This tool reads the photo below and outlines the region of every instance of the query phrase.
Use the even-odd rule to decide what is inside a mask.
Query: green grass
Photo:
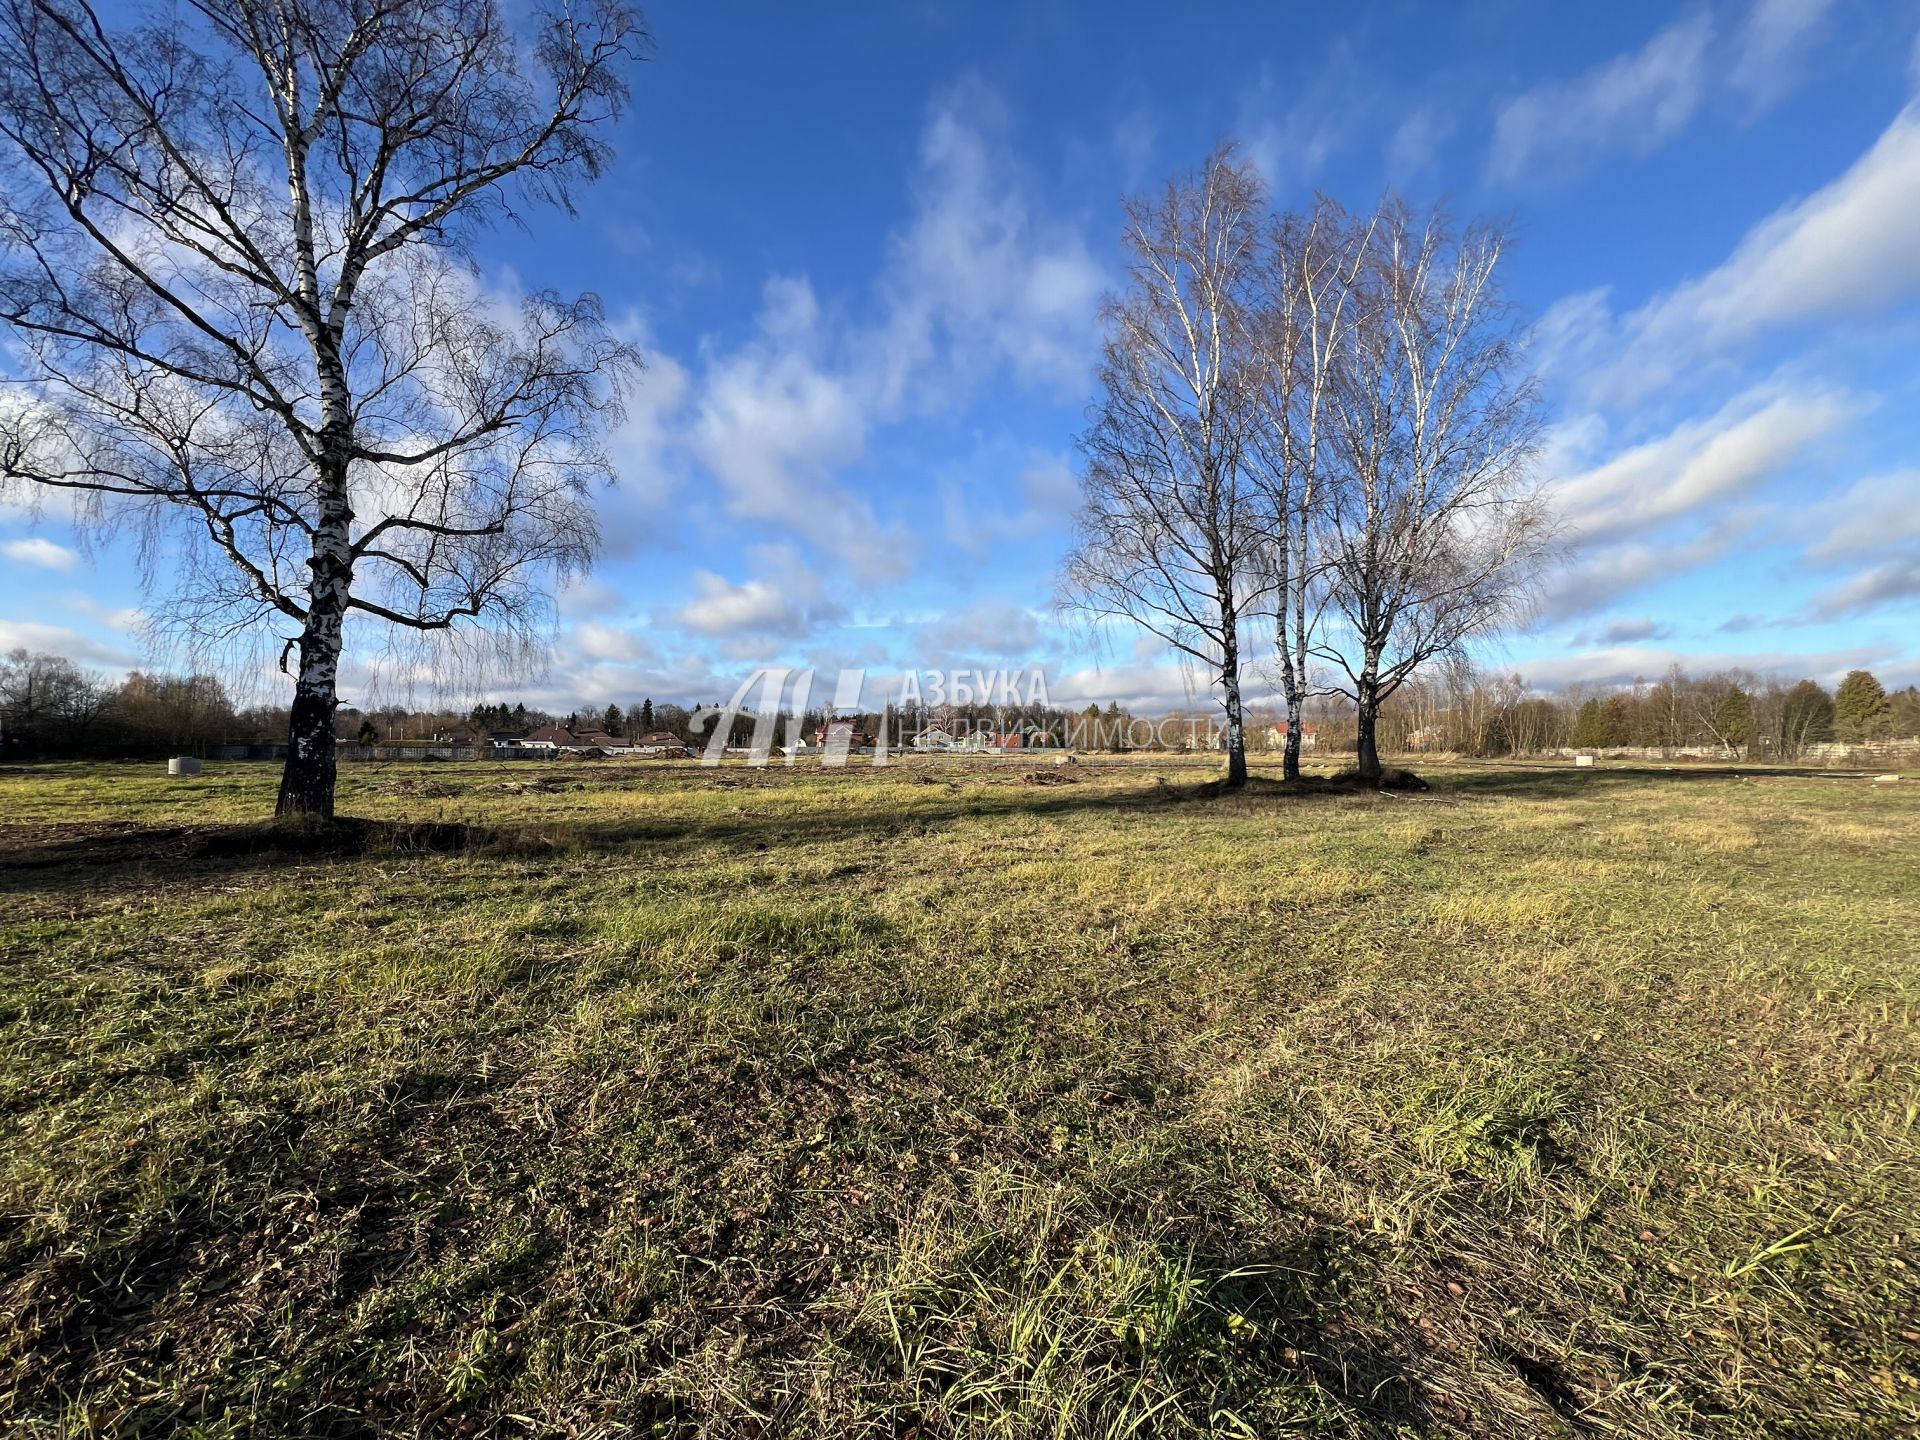
[[[333,854],[277,842],[265,825],[277,776],[240,764],[173,781],[150,766],[0,770],[0,1430],[26,1435],[1157,1436],[1391,1435],[1896,1436],[1920,1424],[1920,786],[1721,772],[1439,769],[1431,794],[1201,794],[1205,772],[1148,763],[1028,772],[1020,763],[919,761],[904,770],[711,770],[662,763],[349,767],[342,811],[389,822]]]

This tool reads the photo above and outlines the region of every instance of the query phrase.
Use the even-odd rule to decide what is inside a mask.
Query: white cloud
[[[1656,679],[1675,665],[1690,674],[1698,675],[1730,670],[1743,670],[1784,679],[1812,678],[1833,681],[1850,669],[1885,661],[1893,653],[1884,647],[1862,647],[1820,652],[1698,652],[1630,645],[1531,660],[1517,667],[1531,686],[1554,690],[1577,684],[1616,685]]]
[[[1439,150],[1453,134],[1457,126],[1457,115],[1453,112],[1433,104],[1423,104],[1407,115],[1395,128],[1388,142],[1386,153],[1386,167],[1389,178],[1397,184],[1406,184],[1436,161]]]
[[[943,370],[968,378],[983,368],[1004,363],[1020,378],[1069,391],[1084,382],[1092,356],[1092,321],[1106,278],[1079,233],[1046,218],[1038,203],[1038,189],[998,139],[1000,103],[985,87],[968,83],[936,103],[922,136],[913,218],[894,241],[881,287],[887,311],[872,351],[883,367],[877,383],[884,402],[897,405],[911,387],[925,389],[929,367],[944,352]]]
[[[1832,0],[1755,0],[1734,40],[1734,59],[1727,79],[1757,106],[1764,106],[1783,95],[1795,82],[1797,63],[1810,47],[1811,37],[1832,6]]]
[[[708,368],[691,437],[695,452],[732,495],[735,512],[759,518],[787,518],[807,504],[803,483],[859,458],[866,448],[866,413],[844,377],[825,370],[770,317],[764,342],[736,352]],[[767,299],[776,304],[776,286],[769,285]]]
[[[1810,443],[1831,433],[1860,410],[1860,402],[1838,391],[1791,392],[1772,385],[1748,392],[1709,418],[1680,426],[1664,437],[1634,447],[1595,468],[1553,482],[1551,489],[1561,513],[1580,538],[1589,543],[1646,530],[1723,501],[1747,499],[1760,483],[1780,472]]]
[[[691,385],[689,374],[678,361],[651,345],[637,321],[629,321],[623,328],[626,338],[643,348],[644,368],[627,399],[625,420],[608,439],[608,451],[618,478],[614,486],[596,495],[599,520],[608,548],[617,554],[629,553],[651,536],[683,478],[679,447]]]
[[[67,613],[84,617],[103,627],[131,635],[146,628],[151,618],[146,612],[135,606],[113,606],[104,604],[84,592],[67,592],[58,597],[59,603]]]
[[[774,583],[758,578],[735,584],[712,572],[701,571],[694,574],[695,597],[675,615],[680,625],[710,636],[743,633],[791,632],[797,612],[790,599]]]
[[[1599,644],[1613,646],[1628,644],[1663,638],[1670,633],[1671,627],[1651,617],[1615,619],[1600,627],[1597,632],[1575,636],[1574,644]]]
[[[1053,704],[1078,709],[1092,702],[1103,707],[1114,701],[1136,716],[1153,716],[1169,711],[1205,708],[1219,705],[1218,692],[1194,666],[1171,663],[1138,663],[1081,669],[1047,677],[1048,700]],[[1273,695],[1247,692],[1242,698],[1249,706],[1273,703]]]
[[[1719,349],[1747,340],[1768,328],[1804,318],[1867,312],[1920,284],[1920,247],[1913,242],[1920,225],[1920,108],[1908,107],[1844,176],[1806,199],[1786,207],[1753,229],[1726,263],[1713,272],[1658,299],[1629,319],[1647,340],[1677,340],[1691,335]]]
[[[1084,383],[1094,351],[1093,319],[1105,276],[1078,234],[1044,215],[1037,188],[997,137],[999,104],[984,87],[969,84],[934,105],[923,134],[912,217],[891,240],[868,324],[847,318],[845,307],[823,305],[805,275],[768,279],[756,333],[734,349],[708,349],[683,424],[646,437],[656,449],[677,442],[714,477],[727,516],[766,526],[783,541],[802,540],[865,584],[899,579],[914,563],[914,536],[846,481],[846,472],[866,460],[873,431],[916,409],[949,405],[987,374],[1003,370],[1022,382],[1075,391]],[[693,613],[719,616],[742,598],[713,587]],[[714,587],[733,583],[710,575]]]
[[[1835,431],[1863,408],[1857,399],[1835,390],[1793,391],[1772,384],[1753,389],[1711,415],[1548,483],[1549,493],[1562,519],[1572,551],[1572,562],[1549,582],[1540,610],[1546,620],[1586,617],[1620,596],[1719,560],[1754,529],[1761,515],[1760,488],[1785,470],[1810,445]],[[1590,418],[1570,423],[1549,447],[1550,460],[1560,466],[1583,462],[1598,446],[1602,427]]]
[[[29,537],[7,541],[0,545],[0,553],[4,553],[10,560],[63,572],[70,572],[78,566],[80,559],[78,552],[41,537]]]
[[[588,617],[608,614],[630,607],[632,599],[612,586],[591,576],[575,577],[556,597],[561,614],[570,617]]]
[[[1312,66],[1313,82],[1303,90],[1293,77],[1263,68],[1259,84],[1243,98],[1234,132],[1242,141],[1244,153],[1283,204],[1299,199],[1333,157],[1350,144],[1363,127],[1377,122],[1381,95],[1374,70],[1358,59],[1352,46],[1339,41]]]
[[[570,648],[591,660],[630,663],[656,658],[654,648],[641,636],[627,628],[596,621],[584,621],[574,625],[570,632]]]
[[[1590,393],[1621,403],[1636,401],[1681,377],[1701,361],[1732,352],[1772,330],[1812,320],[1876,314],[1920,288],[1920,118],[1920,104],[1904,109],[1873,146],[1838,179],[1804,199],[1791,203],[1754,227],[1720,267],[1658,296],[1617,321],[1598,291],[1571,297],[1549,311],[1543,325],[1553,361],[1572,371]]]
[[[1704,11],[1696,11],[1657,33],[1639,52],[1614,58],[1573,79],[1541,85],[1507,102],[1496,119],[1490,167],[1497,178],[1512,179],[1548,163],[1563,169],[1608,148],[1626,147],[1643,153],[1657,147],[1684,127],[1701,103],[1706,83],[1705,64],[1712,26]]]
[[[798,638],[845,618],[845,606],[791,546],[770,546],[757,548],[750,557],[761,574],[738,583],[709,571],[695,572],[693,597],[670,616],[674,622],[701,635],[735,638]]]
[[[1611,287],[1597,287],[1565,296],[1550,305],[1532,327],[1531,352],[1533,362],[1543,374],[1568,377],[1577,380],[1613,358],[1610,348],[1616,344]]]
[[[1080,499],[1079,483],[1067,459],[1058,455],[1032,461],[1023,469],[1019,481],[1017,509],[1001,503],[1006,489],[990,475],[977,474],[964,481],[949,478],[941,483],[941,494],[944,528],[949,542],[975,558],[985,556],[996,544],[1031,540],[1067,523]]]
[[[883,525],[868,502],[841,485],[835,473],[865,456],[869,397],[860,393],[856,379],[822,358],[828,341],[811,287],[804,279],[776,279],[767,284],[759,339],[708,365],[689,438],[691,449],[724,490],[728,512],[804,538],[853,567],[863,579],[898,576],[910,558],[910,538],[896,526]]]
[[[1907,556],[1893,559],[1869,569],[1816,597],[1813,609],[1820,617],[1830,619],[1859,614],[1888,604],[1920,599],[1920,557]]]
[[[937,666],[983,659],[1035,660],[1042,643],[1041,625],[1033,613],[1009,601],[988,598],[963,607],[919,627],[917,664]]]
[[[1910,546],[1920,540],[1920,469],[1907,469],[1861,479],[1841,495],[1819,506],[1816,514],[1830,519],[1830,530],[1807,551],[1811,559],[1827,560],[1868,555],[1892,548]]]
[[[1159,141],[1158,125],[1152,114],[1143,109],[1136,109],[1123,118],[1114,126],[1111,138],[1112,150],[1119,163],[1121,175],[1128,187],[1135,187],[1148,182],[1154,170],[1154,154]]]
[[[0,653],[20,648],[62,656],[79,664],[119,671],[135,668],[141,661],[136,650],[105,642],[67,627],[32,621],[0,619]]]
[[[1541,601],[1541,617],[1553,621],[1587,617],[1615,600],[1648,586],[1723,559],[1754,527],[1757,518],[1750,512],[1740,512],[1724,517],[1704,533],[1689,539],[1663,542],[1623,541],[1578,549],[1570,566],[1552,578]]]

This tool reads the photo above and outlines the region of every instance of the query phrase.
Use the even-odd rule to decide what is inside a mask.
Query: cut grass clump
[[[1300,1347],[1307,1344],[1315,1306],[1298,1294],[1299,1274],[1276,1264],[1243,1263],[1228,1269],[1213,1268],[1164,1223],[1143,1235],[1080,1207],[1050,1186],[1026,1184],[992,1171],[975,1178],[962,1196],[933,1200],[902,1229],[892,1261],[869,1292],[860,1319],[886,1342],[910,1387],[904,1405],[938,1433],[1236,1435],[1328,1416]]]

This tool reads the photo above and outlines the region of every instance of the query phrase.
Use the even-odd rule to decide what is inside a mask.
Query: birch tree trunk
[[[1377,744],[1378,715],[1381,701],[1377,658],[1370,658],[1364,668],[1356,687],[1357,767],[1360,779],[1377,784],[1383,774]]]
[[[1103,307],[1102,392],[1080,446],[1086,460],[1076,545],[1067,562],[1060,603],[1100,625],[1113,620],[1139,627],[1218,678],[1227,722],[1228,786],[1243,785],[1247,775],[1239,629],[1243,610],[1255,613],[1274,581],[1261,562],[1270,552],[1268,527],[1245,463],[1261,418],[1257,399],[1258,353],[1250,330],[1266,194],[1257,172],[1222,149],[1196,174],[1176,177],[1157,201],[1129,201],[1123,247],[1129,258],[1129,284]]]
[[[1226,718],[1228,762],[1226,782],[1229,787],[1243,787],[1247,779],[1244,718],[1237,637],[1239,620],[1232,592],[1226,592],[1219,598],[1223,619],[1222,630],[1225,637],[1220,674]]]
[[[1524,366],[1521,335],[1495,280],[1507,239],[1499,225],[1480,222],[1457,232],[1441,210],[1419,214],[1390,197],[1369,225],[1361,261],[1351,273],[1354,299],[1337,351],[1330,417],[1333,458],[1315,529],[1320,538],[1318,579],[1331,605],[1313,652],[1339,669],[1357,709],[1358,773],[1370,782],[1379,778],[1378,721],[1381,704],[1429,662],[1465,655],[1469,644],[1526,616],[1535,578],[1553,556],[1553,520],[1534,468],[1540,430],[1536,383]]]
[[[338,675],[346,613],[351,593],[350,528],[352,519],[343,464],[321,483],[322,497],[309,566],[311,574],[306,620],[298,641],[298,666],[290,715],[288,748],[275,813],[279,818],[329,820],[333,819],[337,756],[335,715],[338,704]]]

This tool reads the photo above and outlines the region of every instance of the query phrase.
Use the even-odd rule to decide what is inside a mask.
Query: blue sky
[[[1552,427],[1545,461],[1577,548],[1533,630],[1488,648],[1485,658],[1543,688],[1732,665],[1828,678],[1863,663],[1894,684],[1920,678],[1920,3],[1783,0],[1673,6],[1496,4],[811,6],[654,4],[657,55],[638,73],[615,168],[565,216],[488,236],[479,257],[491,285],[597,289],[649,361],[615,448],[623,479],[600,499],[605,552],[592,578],[562,596],[562,628],[545,676],[501,679],[494,693],[556,704],[723,699],[737,677],[762,662],[897,670],[1044,664],[1053,699],[1184,707],[1202,684],[1148,644],[1090,646],[1054,621],[1049,602],[1075,499],[1073,440],[1090,397],[1097,299],[1113,277],[1121,200],[1236,137],[1287,205],[1321,190],[1365,206],[1387,185],[1515,222],[1510,292],[1533,318]],[[18,510],[0,510],[0,644],[61,650],[110,671],[143,663],[139,591],[127,547]],[[350,665],[344,699],[367,704],[391,684]]]

